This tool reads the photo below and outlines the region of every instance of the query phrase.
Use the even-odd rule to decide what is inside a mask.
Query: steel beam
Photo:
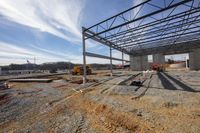
[[[173,46],[175,47],[171,47],[171,45],[159,46],[158,48],[158,46],[151,48],[140,49],[135,51],[132,51],[131,55],[138,56],[153,54],[163,54],[167,55],[175,53],[186,53],[192,50],[193,49],[200,48],[200,40],[193,40],[195,41],[185,42],[179,43],[175,45]]]
[[[173,8],[183,4],[186,3],[190,2],[191,1],[193,0],[182,0],[182,1],[175,4],[169,6],[165,8],[163,8],[161,9],[150,13],[137,18],[124,23],[118,25],[113,27],[97,33],[94,35],[93,36],[99,35],[112,30],[115,29],[116,29],[125,25],[127,25],[134,22],[141,20],[148,17],[159,13]],[[88,28],[87,30],[91,29],[92,28]],[[96,27],[98,25],[97,23]]]
[[[142,25],[137,27],[133,28],[123,31],[119,32],[120,33],[113,34],[109,36],[106,37],[106,39],[109,39],[107,40],[114,38],[118,36],[120,36],[124,35],[128,33],[132,33],[136,31],[140,31],[139,30],[151,27],[162,24],[163,23],[173,20],[187,16],[193,14],[198,13],[200,12],[200,8],[198,7],[199,8],[194,8],[190,10],[185,11],[174,15],[169,16],[165,18],[158,20],[145,24]]]
[[[84,35],[84,36],[88,37],[86,39],[90,38],[91,39],[105,45],[109,47],[111,46],[112,48],[118,50],[118,51],[122,51],[122,49],[125,53],[126,51],[126,50],[119,47],[113,43],[106,39],[100,36],[92,36],[96,33],[92,33],[94,32],[88,30],[86,31],[84,27],[84,32],[85,30]]]
[[[189,21],[182,23],[180,23],[184,20],[176,21],[178,22],[168,23],[169,27],[167,27],[165,28],[166,25],[162,24],[164,25],[160,26],[149,29],[142,31],[137,31],[139,32],[134,31],[134,33],[129,33],[128,35],[128,32],[125,36],[121,36],[117,38],[114,38],[111,40],[109,40],[116,44],[119,42],[123,42],[124,45],[124,41],[128,40],[135,39],[145,36],[150,36],[156,34],[156,35],[161,32],[168,31],[168,32],[164,34],[171,34],[172,31],[173,34],[174,29],[179,28],[193,24],[193,25],[196,24],[200,23],[200,19],[192,20],[199,17],[200,17],[200,14],[196,16],[195,17],[191,17]],[[171,32],[169,32],[170,30]],[[179,32],[178,30],[177,32]],[[177,25],[174,25],[175,24]]]
[[[148,2],[152,0],[144,0],[146,1],[142,2],[141,3],[126,10],[122,12],[111,17],[107,19],[92,26],[86,29],[86,31],[95,27],[107,21],[114,19],[114,18],[123,14],[136,8],[142,5],[143,5]]]
[[[193,31],[185,33],[173,35],[168,36],[160,38],[156,38],[157,36],[147,38],[151,40],[148,40],[140,42],[135,43],[129,42],[131,43],[125,43],[128,45],[121,46],[125,48],[126,47],[132,47],[134,45],[140,45],[140,44],[144,45],[145,44],[154,42],[163,40],[172,38],[182,36],[189,35],[197,33],[199,33],[200,31],[198,30],[194,31]],[[183,31],[185,30],[180,30]],[[176,33],[175,31],[174,33]],[[143,40],[142,38],[141,40]]]
[[[110,59],[110,68],[112,74],[112,60],[122,61],[122,65],[124,65],[124,53],[130,55],[137,56],[141,56],[150,54],[163,53],[173,53],[186,52],[192,49],[196,48],[200,48],[200,40],[197,38],[200,38],[200,19],[197,17],[200,17],[200,1],[195,3],[194,0],[171,0],[170,3],[164,4],[164,6],[157,8],[157,9],[140,16],[136,15],[141,11],[139,10],[132,18],[130,12],[137,7],[141,7],[140,10],[145,5],[150,5],[155,7],[159,7],[157,5],[153,4],[152,0],[146,0],[140,4],[105,20],[92,26],[88,28],[83,28],[83,37],[84,35],[83,43],[85,48],[85,39],[91,39],[98,42],[103,44],[109,47],[110,51],[110,56],[100,55],[83,51],[84,56],[88,56],[106,59]],[[112,58],[112,49],[114,49],[122,52],[122,59]],[[157,18],[156,16],[162,13],[166,13],[166,11],[169,11],[164,18]],[[178,10],[177,7],[182,5],[185,11]],[[136,27],[128,24],[135,24],[136,22],[140,22]],[[154,18],[150,21],[145,19]],[[130,13],[130,18],[128,17]],[[188,3],[188,5],[184,4]],[[118,21],[118,17],[120,18]],[[86,60],[85,63],[86,66]]]
[[[110,57],[108,56],[96,54],[95,53],[85,52],[85,54],[86,56],[99,58],[106,59],[110,59]],[[120,61],[124,61],[129,62],[131,61],[125,60],[124,60],[112,57],[112,60]]]

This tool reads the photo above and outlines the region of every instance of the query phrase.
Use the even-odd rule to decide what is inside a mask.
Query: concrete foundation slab
[[[53,80],[51,79],[10,79],[9,82],[51,82]]]

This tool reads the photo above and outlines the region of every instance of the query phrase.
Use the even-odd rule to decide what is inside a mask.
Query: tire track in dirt
[[[151,81],[152,81],[152,78],[153,74],[150,74],[148,78],[148,82],[147,86],[143,85],[142,86],[144,87],[141,87],[136,91],[135,96],[130,99],[138,99],[145,95],[146,91],[149,89]],[[146,81],[145,79],[144,83]]]
[[[107,105],[102,104],[92,101],[84,96],[85,95],[79,94],[81,95],[77,95],[71,99],[70,100],[70,106],[72,110],[80,112],[85,114],[90,123],[89,126],[94,128],[92,129],[99,130],[102,132],[109,133],[113,133],[118,132],[117,129],[120,128],[122,133],[128,131],[133,132],[142,131],[153,132],[151,128],[149,127],[147,123],[143,123],[140,119],[134,116],[130,113],[125,112],[118,110],[115,109]],[[80,125],[78,127],[77,132],[83,131],[83,123],[82,125],[80,121]],[[76,105],[74,104],[72,103],[76,103]],[[148,131],[146,130],[147,128],[148,130]]]
[[[115,133],[116,129],[113,124],[112,124],[108,122],[109,123],[103,122],[104,127],[110,131],[111,133]]]
[[[81,133],[87,129],[85,127],[84,129],[85,119],[82,115],[80,122],[79,120],[79,124],[76,130],[75,129],[75,133]]]

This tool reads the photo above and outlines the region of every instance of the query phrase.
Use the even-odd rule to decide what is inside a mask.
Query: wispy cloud
[[[50,0],[52,1],[46,0],[15,0],[17,1],[11,0],[1,0],[0,3],[0,14],[6,17],[10,20],[33,28],[39,29],[40,31],[47,32],[70,41],[70,42],[79,43],[81,40],[80,24],[81,12],[84,6],[84,0]]]
[[[50,43],[47,36],[42,32],[46,32],[56,36],[54,39],[57,37],[64,39],[70,42],[70,44],[82,44],[81,33],[82,17],[83,9],[85,5],[85,0],[0,0],[0,16],[3,16],[1,23],[3,24],[5,31],[10,31],[10,29],[17,29],[13,34],[7,33],[1,38],[5,38],[0,41],[0,65],[4,64],[17,63],[26,63],[27,59],[31,60],[35,56],[37,59],[37,63],[49,62],[58,61],[71,61],[75,63],[82,63],[81,46],[73,51],[69,52],[73,48],[65,47],[67,52],[52,50],[52,49],[41,45]],[[88,50],[93,49],[100,51],[104,51],[104,47],[102,47],[94,41],[89,40],[86,45]],[[102,63],[102,60],[88,57],[87,63],[93,63],[97,62]],[[24,31],[20,32],[22,36],[15,38],[15,33],[18,34],[18,31],[21,31],[24,25]],[[22,25],[19,29],[18,25],[11,23],[7,24],[6,20]],[[30,34],[30,36],[25,36],[22,34]],[[56,44],[56,41],[51,43],[52,45]],[[107,60],[103,63],[109,63],[109,60]],[[77,50],[80,52],[73,52]],[[80,53],[77,55],[74,53]],[[121,54],[115,55],[120,56]],[[26,37],[28,37],[27,41]],[[40,32],[33,32],[38,31]],[[34,36],[31,35],[34,34]]]
[[[0,42],[0,62],[1,62],[0,65],[6,65],[14,62],[17,63],[26,63],[27,58],[28,59],[30,60],[36,57],[38,62],[37,63],[49,62],[58,61],[69,61],[80,62],[81,58],[82,60],[81,56],[77,56],[70,54],[61,54],[57,53],[57,54],[53,52],[48,50],[35,47],[36,48],[31,50],[29,49],[23,48],[19,46],[15,46],[15,44],[11,44],[2,42]]]

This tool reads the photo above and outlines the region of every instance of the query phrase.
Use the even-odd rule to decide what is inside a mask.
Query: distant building
[[[1,74],[0,75],[17,75],[26,74],[30,74],[34,73],[34,70],[8,70],[6,71],[1,71]]]

